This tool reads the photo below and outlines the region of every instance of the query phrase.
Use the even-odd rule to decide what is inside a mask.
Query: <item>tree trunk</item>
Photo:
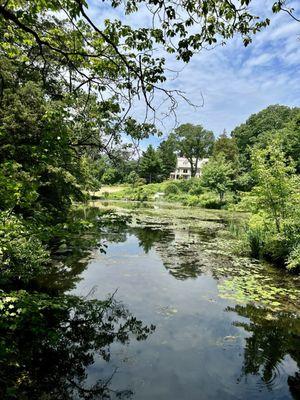
[[[198,163],[199,159],[197,156],[195,163],[195,171],[194,176],[196,176],[198,167]]]
[[[189,162],[191,167],[191,177],[194,177],[195,176],[195,172],[194,168],[193,161],[192,159],[188,159]]]

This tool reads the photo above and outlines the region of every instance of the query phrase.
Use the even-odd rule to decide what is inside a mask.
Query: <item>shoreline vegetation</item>
[[[77,0],[12,0],[0,4],[0,215],[0,398],[6,400],[131,398],[132,392],[110,389],[111,379],[90,381],[90,371],[98,359],[108,361],[113,343],[126,344],[133,340],[144,340],[156,330],[152,324],[146,325],[111,295],[101,292],[101,300],[71,294],[87,267],[93,251],[104,253],[108,247],[102,239],[106,229],[125,235],[130,216],[90,209],[87,204],[103,185],[113,185],[103,193],[104,200],[125,198],[141,202],[163,195],[165,200],[203,209],[237,210],[249,214],[245,223],[228,225],[228,232],[240,239],[242,251],[258,260],[267,260],[282,269],[284,274],[298,274],[300,269],[300,108],[274,104],[251,116],[229,134],[212,131],[199,124],[184,123],[166,133],[159,130],[159,121],[173,119],[182,102],[193,105],[183,91],[170,84],[177,73],[168,62],[170,54],[181,64],[188,63],[200,49],[214,49],[237,35],[246,47],[259,32],[269,26],[270,19],[251,14],[250,0],[170,1],[136,0],[104,2]],[[164,182],[174,169],[178,155],[187,158],[191,164],[192,179],[188,181]],[[281,13],[295,19],[294,10],[285,10],[285,1],[275,1],[270,13]],[[199,179],[195,179],[199,160],[209,158]],[[201,122],[201,112],[195,109],[196,120]],[[137,24],[125,23],[124,18],[131,22],[133,14]],[[127,184],[121,191],[113,184]],[[146,111],[137,116],[137,106]],[[140,150],[149,141],[156,144]],[[254,283],[251,279],[248,288],[253,288]],[[121,15],[118,21],[112,14]]]
[[[189,180],[171,180],[155,183],[145,184],[141,182],[129,185],[127,184],[104,186],[98,191],[89,194],[94,199],[105,200],[144,202],[166,202],[175,203],[189,207],[199,207],[205,209],[234,211],[248,216],[244,224],[237,227],[231,227],[234,233],[244,245],[244,255],[259,259],[264,259],[295,274],[299,271],[300,254],[299,249],[300,193],[299,180],[292,163],[286,163],[284,155],[279,147],[269,146],[268,148],[257,151],[253,157],[253,168],[258,183],[248,192],[224,191],[221,199],[217,190],[208,190],[201,178],[193,178]]]

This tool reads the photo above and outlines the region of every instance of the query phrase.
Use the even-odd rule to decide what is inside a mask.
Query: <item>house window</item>
[[[188,173],[188,170],[187,169],[183,169],[183,173]]]

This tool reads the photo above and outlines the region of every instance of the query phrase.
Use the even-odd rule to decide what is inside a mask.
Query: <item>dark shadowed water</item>
[[[120,211],[132,214],[135,218],[128,228],[104,227],[101,238],[107,245],[106,255],[95,250],[73,293],[79,295],[102,299],[108,294],[116,291],[115,298],[123,302],[133,315],[147,324],[156,326],[155,331],[144,341],[131,340],[129,345],[115,344],[111,345],[109,362],[97,357],[87,372],[87,384],[92,384],[99,379],[108,379],[111,398],[130,398],[138,400],[264,399],[300,399],[300,333],[298,280],[272,268],[244,258],[232,257],[231,243],[222,213],[197,211],[191,209],[175,208],[171,205],[160,208],[127,211],[118,205]],[[117,207],[108,203],[108,207]]]

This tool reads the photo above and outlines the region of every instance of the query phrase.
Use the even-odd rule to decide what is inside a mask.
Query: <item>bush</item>
[[[164,193],[165,191],[165,195],[167,195],[167,196],[171,194],[178,194],[180,191],[178,186],[174,183],[169,183],[165,188]]]
[[[240,207],[252,211],[252,215],[249,221],[246,233],[251,255],[258,258],[264,258],[270,260],[279,266],[289,269],[297,269],[299,264],[300,224],[299,178],[295,173],[294,165],[287,162],[285,154],[282,152],[280,144],[276,139],[268,145],[266,149],[254,149],[251,157],[253,173],[256,179],[256,184],[252,189],[250,193],[243,197]]]
[[[195,182],[199,182],[199,179],[197,178],[193,178],[186,180],[187,179],[178,180],[177,179],[176,184],[181,192],[188,193],[190,189],[194,186]]]
[[[201,186],[201,181],[196,180],[194,181],[193,182],[191,188],[189,190],[189,194],[193,195],[197,195],[198,196],[204,193],[204,189],[202,185]]]
[[[26,226],[22,220],[13,215],[9,215],[5,212],[0,215],[0,261],[1,265],[0,269],[1,275],[1,283],[5,284],[9,282],[17,282],[28,283],[36,279],[41,273],[45,273],[45,269],[49,264],[49,253],[45,248],[41,241],[36,237],[33,231]]]
[[[290,253],[286,263],[286,268],[291,271],[299,271],[300,269],[300,243],[298,243],[293,249]]]
[[[252,257],[259,259],[262,255],[265,239],[265,230],[263,224],[263,219],[260,217],[255,215],[250,218],[248,225],[246,229],[246,238],[249,245],[251,258]]]
[[[147,201],[149,197],[149,194],[145,191],[147,190],[143,190],[143,188],[139,188],[137,191],[134,199],[138,201]]]
[[[200,201],[198,196],[192,195],[188,195],[186,199],[183,202],[184,205],[191,206],[201,206]]]
[[[129,184],[133,187],[137,185],[140,179],[139,175],[134,171],[131,171],[129,175],[125,178],[125,182]]]
[[[204,208],[213,209],[218,209],[223,208],[221,207],[225,205],[225,202],[221,202],[218,195],[214,193],[210,192],[206,192],[199,196],[199,205]]]

